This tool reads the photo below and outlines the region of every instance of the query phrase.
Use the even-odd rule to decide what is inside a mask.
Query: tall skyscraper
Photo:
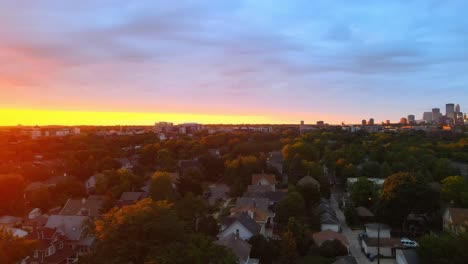
[[[440,109],[438,108],[433,108],[432,111],[432,122],[435,123],[439,123],[440,111]]]
[[[372,118],[370,118],[368,124],[372,126],[374,125],[374,119]]]
[[[455,107],[455,111],[456,113],[460,113],[461,111],[460,106],[458,103]]]
[[[453,119],[451,120],[455,119],[455,107],[453,103],[448,103],[450,104],[446,104],[446,115],[447,117]]]
[[[407,116],[407,119],[410,124],[414,124],[415,122],[415,115],[410,114],[410,115]]]
[[[367,122],[364,118],[362,121],[362,126],[366,126]]]
[[[432,112],[424,112],[423,115],[423,120],[424,120],[426,124],[432,123]]]

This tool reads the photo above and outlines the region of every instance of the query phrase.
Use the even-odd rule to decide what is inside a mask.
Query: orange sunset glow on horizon
[[[197,122],[207,124],[259,124],[276,123],[281,124],[288,123],[288,120],[276,120],[266,116],[241,115],[203,114],[173,113],[158,113],[136,112],[109,112],[87,111],[36,110],[30,109],[0,109],[0,126],[14,126],[19,124],[31,126],[34,125],[125,125],[151,125],[158,121],[168,121],[176,123],[193,122]]]

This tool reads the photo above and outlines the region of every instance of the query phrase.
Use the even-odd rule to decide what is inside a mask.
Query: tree
[[[462,204],[462,196],[463,192],[467,192],[468,190],[468,185],[465,181],[463,177],[459,176],[449,176],[442,180],[442,184],[441,195],[442,199],[446,202],[453,202],[458,205]]]
[[[120,209],[115,207],[100,219],[95,222],[95,235],[97,239],[96,247],[92,254],[95,262],[100,263],[116,263],[128,263],[143,264],[150,254],[163,254],[170,247],[172,243],[182,242],[184,237],[183,225],[174,213],[170,204],[164,201],[154,202],[148,198],[140,201],[134,205],[126,206]]]
[[[361,177],[352,185],[351,190],[351,198],[355,206],[362,206],[369,207],[373,205],[376,201],[377,199],[377,192],[375,184],[371,181],[366,178],[362,177]]]
[[[177,184],[177,189],[179,193],[183,196],[187,194],[187,193],[191,193],[196,195],[200,195],[203,193],[203,189],[202,185],[203,179],[202,172],[197,168],[190,168],[184,172],[179,176],[179,180]]]
[[[24,203],[23,192],[25,185],[24,181],[22,176],[18,175],[0,175],[0,215],[12,214],[15,215],[22,215],[24,208]]]
[[[199,227],[199,222],[202,217],[205,216],[208,210],[205,200],[199,197],[195,196],[189,192],[181,199],[177,201],[174,205],[174,209],[180,220],[184,221],[188,230],[191,231],[197,231]]]
[[[297,250],[297,246],[293,235],[292,232],[288,231],[284,233],[283,232],[280,251],[281,252],[280,257],[280,263],[289,264],[295,264],[297,261],[298,257]]]
[[[443,158],[436,160],[433,170],[433,176],[435,180],[440,182],[446,177],[459,174],[457,169],[456,171],[456,169],[452,167],[450,160]]]
[[[304,199],[300,193],[296,191],[290,191],[285,198],[278,203],[277,207],[277,211],[276,218],[279,223],[286,224],[290,217],[300,217],[305,215],[306,210],[305,203]]]
[[[420,242],[420,246],[417,248],[418,254],[421,260],[421,263],[434,264],[460,264],[465,263],[468,258],[468,251],[466,250],[468,247],[468,234],[467,230],[458,234],[443,234],[439,236],[433,235],[426,235]]]
[[[380,178],[380,172],[381,167],[379,163],[375,161],[369,161],[365,163],[364,164],[361,170],[363,176],[367,178]]]
[[[171,201],[175,198],[175,194],[170,175],[167,173],[158,171],[153,174],[151,184],[149,190],[151,197],[154,201],[165,200]]]
[[[260,263],[268,264],[272,264],[279,256],[279,245],[276,240],[271,240],[266,238],[262,235],[256,235],[249,238],[249,243],[252,245],[251,254],[250,253],[251,258],[256,258],[260,260]]]
[[[381,198],[384,216],[395,224],[402,224],[404,229],[408,214],[419,209],[416,205],[421,205],[420,200],[430,191],[427,185],[419,180],[415,175],[408,173],[397,173],[388,177],[384,183]]]
[[[302,256],[306,254],[308,250],[308,246],[309,242],[306,238],[306,230],[305,226],[298,222],[294,217],[290,217],[288,220],[287,230],[291,233],[295,241],[296,246],[298,253]]]
[[[48,188],[46,187],[41,187],[41,188],[34,190],[33,190],[29,192],[27,197],[29,204],[30,207],[35,208],[40,208],[43,212],[47,212],[53,205],[51,202],[51,194]]]
[[[34,247],[36,246],[36,242],[32,240],[29,240],[25,238],[19,238],[14,236],[11,232],[4,230],[0,230],[0,263],[17,263],[26,257],[32,255]]]
[[[297,191],[301,194],[304,199],[307,211],[308,214],[312,212],[312,211],[315,207],[320,201],[320,191],[318,187],[311,183],[303,185],[301,185],[297,186]]]

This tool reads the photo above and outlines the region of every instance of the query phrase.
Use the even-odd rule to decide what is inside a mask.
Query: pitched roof
[[[258,198],[242,197],[238,197],[236,201],[236,207],[244,207],[248,206],[251,207],[256,207],[268,212],[269,202],[269,200],[265,198]]]
[[[68,239],[73,240],[80,240],[82,232],[82,227],[84,222],[90,218],[87,216],[71,216],[55,215],[51,215],[48,220],[45,226],[49,228],[56,228],[64,234]]]
[[[311,184],[317,187],[320,187],[320,185],[318,181],[311,176],[306,176],[302,178],[297,182],[297,185],[302,186],[309,184]]]
[[[312,237],[316,245],[320,246],[323,242],[331,240],[339,240],[343,245],[348,246],[349,246],[349,243],[344,235],[340,233],[330,230],[326,230],[324,231],[323,231],[315,233],[312,234]]]
[[[419,264],[420,262],[419,257],[416,251],[417,250],[411,249],[402,249],[401,251],[406,261],[406,263],[411,264]]]
[[[233,216],[226,217],[222,222],[223,223],[221,224],[227,228],[236,222],[236,221],[243,225],[243,226],[253,234],[259,234],[260,230],[261,230],[261,226],[259,225],[251,218],[245,213],[240,213],[240,214]]]
[[[388,225],[379,223],[368,223],[370,224],[365,224],[365,228],[368,229],[373,229],[377,230],[380,227],[381,230],[389,230],[391,229]]]
[[[264,192],[273,191],[273,187],[269,185],[248,185],[247,190],[248,193],[260,192]]]
[[[137,201],[142,199],[146,197],[147,195],[147,193],[143,192],[123,192],[120,198],[120,200],[125,201]]]
[[[280,201],[287,196],[287,192],[283,191],[269,191],[267,192],[247,192],[245,195],[245,197],[256,198],[256,199],[261,198],[265,198],[269,200],[271,202],[276,203]]]
[[[466,208],[448,208],[447,210],[451,217],[452,221],[452,223],[456,225],[463,224],[467,222],[468,222],[468,209]]]
[[[340,258],[331,264],[357,264],[357,263],[356,259],[352,256],[345,256]]]
[[[267,174],[261,173],[263,174],[253,174],[252,177],[252,185],[260,185],[262,180],[263,180],[267,181],[269,185],[275,185],[276,183],[276,176],[273,174]]]
[[[356,214],[357,212],[358,216],[363,217],[373,217],[375,216],[370,210],[365,207],[364,207],[361,206],[356,208]]]
[[[235,234],[231,234],[215,242],[215,244],[221,245],[226,247],[230,249],[238,259],[240,264],[241,263],[245,263],[249,258],[251,249],[251,245],[247,242],[242,239],[238,238]]]
[[[101,212],[100,212],[104,202],[104,196],[99,196],[95,195],[88,198],[88,199],[82,198],[84,199],[68,199],[65,205],[60,212],[59,215],[88,215],[92,217],[96,217],[101,215]]]
[[[251,212],[253,213],[253,220],[257,221],[258,222],[265,222],[268,220],[268,216],[269,216],[268,212],[264,211],[261,209],[256,207],[246,206],[244,207],[235,207],[230,210],[232,212],[230,213],[236,214],[234,215],[241,214]]]
[[[366,245],[371,247],[375,247],[378,245],[380,245],[380,247],[403,247],[403,246],[398,238],[380,238],[380,242],[378,238],[371,237],[367,237],[363,239],[365,241]]]

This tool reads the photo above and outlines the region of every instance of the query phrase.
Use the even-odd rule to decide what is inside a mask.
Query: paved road
[[[358,264],[370,264],[371,262],[365,257],[364,253],[362,253],[358,238],[348,226],[346,222],[345,217],[343,213],[339,208],[338,204],[333,194],[331,198],[332,207],[333,207],[335,211],[339,221],[342,228],[342,232],[346,237],[350,245],[350,251],[351,255],[355,257],[357,261]]]

